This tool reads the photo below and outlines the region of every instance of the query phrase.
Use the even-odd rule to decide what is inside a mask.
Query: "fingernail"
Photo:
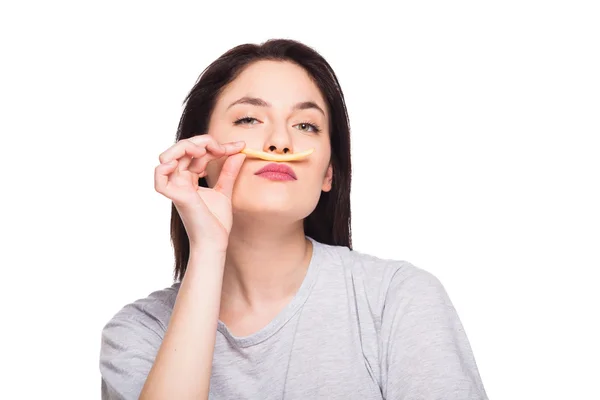
[[[244,145],[245,142],[243,141],[238,141],[233,143],[235,147],[236,146],[237,148],[237,146],[241,146]]]

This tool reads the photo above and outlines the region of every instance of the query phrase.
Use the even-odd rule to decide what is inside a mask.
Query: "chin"
[[[301,220],[310,215],[316,206],[318,199],[307,198],[307,194],[292,193],[287,190],[283,191],[275,190],[253,190],[249,191],[239,191],[235,193],[232,201],[232,205],[234,213],[243,215],[261,217],[271,217],[277,219],[284,219],[292,222]]]

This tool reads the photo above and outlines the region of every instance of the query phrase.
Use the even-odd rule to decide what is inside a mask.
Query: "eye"
[[[311,123],[305,122],[297,124],[296,123],[295,127],[298,127],[299,130],[307,132],[313,132],[317,133],[320,132],[320,128],[316,125]]]
[[[234,125],[251,125],[261,122],[256,119],[257,118],[249,117],[244,117],[239,119],[234,122]]]

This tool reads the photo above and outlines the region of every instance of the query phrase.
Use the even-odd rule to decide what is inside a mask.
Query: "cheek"
[[[215,116],[210,122],[207,133],[213,137],[218,143],[226,143],[241,140],[245,140],[247,135],[247,130],[237,126],[234,126],[232,122],[237,118],[230,116],[216,118]]]
[[[328,172],[329,167],[331,163],[331,153],[329,148],[323,150],[323,157],[319,159],[318,164],[318,168],[320,172],[320,175],[321,181],[324,179]]]
[[[323,190],[326,179],[329,163],[326,163],[326,160],[319,160],[318,162],[309,167],[305,172],[303,178],[303,182],[298,185],[298,190],[306,196],[319,196]]]
[[[225,121],[219,120],[211,120],[207,133],[214,138],[217,142],[221,143],[229,141],[227,136],[230,136],[231,128]]]

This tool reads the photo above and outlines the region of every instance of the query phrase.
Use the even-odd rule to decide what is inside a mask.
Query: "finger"
[[[187,169],[192,172],[197,173],[201,175],[205,173],[206,167],[208,163],[216,159],[220,158],[224,156],[229,156],[241,152],[245,146],[245,142],[241,141],[242,142],[238,142],[226,143],[221,145],[224,150],[224,154],[215,154],[209,153],[202,157],[193,159],[190,164],[186,165]]]
[[[167,162],[173,159],[180,159],[178,167],[179,171],[184,171],[188,169],[191,162],[196,158],[200,159],[210,152],[214,156],[209,159],[205,163],[213,159],[228,155],[234,154],[240,152],[245,146],[245,142],[241,141],[240,142],[228,143],[223,145],[218,143],[214,138],[209,135],[199,135],[190,138],[181,140],[160,156],[161,163]]]
[[[221,156],[228,155],[232,155],[240,152],[245,148],[246,144],[244,141],[239,141],[235,142],[231,142],[220,144],[221,153],[215,152],[210,144],[207,148],[213,152],[216,155],[220,154]]]
[[[245,146],[245,141],[230,142],[221,144],[213,137],[209,135],[199,135],[188,139],[197,144],[205,147],[214,154],[222,156],[225,155],[234,154],[241,151]]]
[[[187,167],[188,171],[202,175],[206,170],[207,164],[212,161],[216,159],[221,158],[210,153],[207,154],[199,158],[195,158],[191,161]]]
[[[184,155],[200,157],[207,152],[205,148],[194,143],[189,140],[181,140],[161,154],[159,157],[160,164],[165,164],[173,160],[182,158]]]
[[[235,154],[235,155],[228,157],[223,166],[218,180],[215,186],[214,185],[214,190],[222,193],[231,199],[234,184],[236,180],[242,165],[247,155],[241,154]]]
[[[202,134],[204,135],[199,135],[192,137],[188,139],[193,143],[205,148],[215,154],[224,155],[225,151],[224,147],[213,137],[207,134]]]
[[[178,163],[177,160],[173,160],[167,163],[158,165],[155,169],[154,182],[155,190],[160,193],[165,195],[167,185],[169,180],[169,176],[176,168]]]
[[[224,149],[211,135],[197,135],[189,138],[180,140],[160,155],[158,160],[162,163],[165,163],[175,159],[183,157],[186,154],[197,157],[200,157],[206,153],[206,148],[209,147],[212,152],[216,154],[224,154]]]
[[[193,157],[190,155],[186,155],[180,158],[178,164],[178,170],[181,171],[189,170],[189,166],[193,160],[198,159],[202,159],[205,155],[206,157],[206,150],[204,150],[204,155],[196,156],[200,158]]]

